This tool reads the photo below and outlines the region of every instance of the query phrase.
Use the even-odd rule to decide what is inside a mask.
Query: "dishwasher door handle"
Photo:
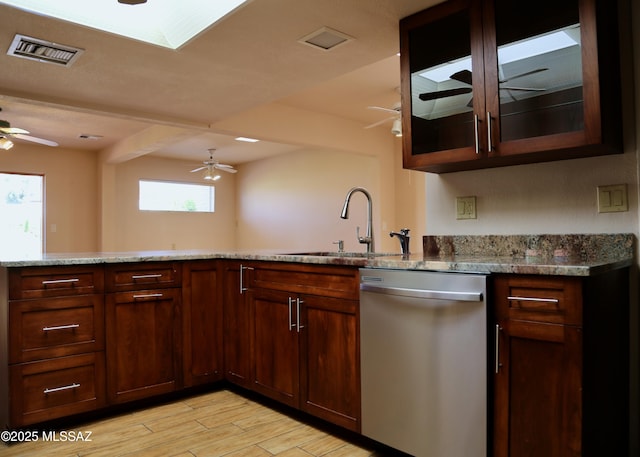
[[[399,296],[423,299],[436,299],[454,301],[465,301],[478,302],[483,300],[483,292],[455,291],[405,288],[397,287],[383,286],[361,283],[360,290],[363,291],[389,295]]]

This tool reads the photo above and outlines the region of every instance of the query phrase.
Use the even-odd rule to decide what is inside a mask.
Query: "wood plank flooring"
[[[90,441],[52,441],[51,438],[62,440],[61,430],[44,442],[42,436],[37,442],[26,442],[10,445],[0,444],[0,457],[54,456],[59,457],[112,457],[116,456],[173,457],[211,457],[215,456],[236,457],[308,457],[312,456],[335,457],[354,457],[381,456],[386,453],[373,449],[367,444],[349,442],[339,435],[307,424],[257,402],[227,390],[221,390],[181,399],[176,401],[83,424],[75,425],[66,432],[82,432],[83,438],[90,432]]]

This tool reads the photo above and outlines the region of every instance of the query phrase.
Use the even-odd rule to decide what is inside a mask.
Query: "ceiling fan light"
[[[393,134],[397,137],[401,137],[402,135],[402,131],[401,120],[399,119],[394,120],[394,121],[392,125],[391,132]]]
[[[211,168],[207,168],[204,173],[203,179],[209,181],[216,181],[220,179],[222,177],[218,174],[214,172]]]
[[[6,138],[0,138],[0,149],[7,150],[11,149],[14,145],[14,143],[10,140]]]

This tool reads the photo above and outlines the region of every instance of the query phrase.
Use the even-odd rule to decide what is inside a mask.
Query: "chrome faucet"
[[[348,219],[348,210],[351,197],[354,192],[361,192],[366,196],[368,204],[367,207],[367,211],[368,215],[367,222],[366,236],[362,237],[360,235],[360,227],[356,227],[356,233],[359,243],[367,245],[367,253],[375,253],[372,225],[372,200],[371,196],[367,190],[361,187],[353,187],[348,191],[340,217],[343,219]]]
[[[390,232],[390,237],[397,236],[400,242],[402,255],[406,255],[410,254],[409,245],[410,240],[409,229],[404,228],[397,232]]]

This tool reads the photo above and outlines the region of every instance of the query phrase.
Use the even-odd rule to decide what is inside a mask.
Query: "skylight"
[[[213,1],[191,0],[154,0],[138,5],[121,4],[116,0],[0,0],[0,4],[6,4],[26,11],[75,23],[141,41],[172,49],[176,49],[248,1],[249,0],[217,0]]]

